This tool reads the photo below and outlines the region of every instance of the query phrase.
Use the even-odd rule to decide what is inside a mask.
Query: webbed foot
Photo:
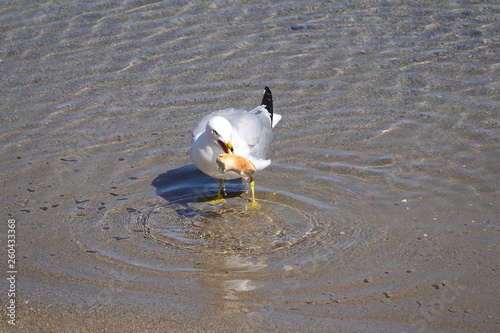
[[[261,209],[261,205],[256,201],[254,200],[247,203],[246,208],[248,210],[259,210]]]
[[[214,205],[217,204],[225,203],[227,201],[223,198],[222,194],[223,184],[223,179],[219,179],[219,187],[217,196],[213,199],[209,201],[209,203]]]
[[[224,203],[227,201],[222,197],[223,196],[219,193],[215,198],[209,201],[208,202],[213,205],[218,204]]]

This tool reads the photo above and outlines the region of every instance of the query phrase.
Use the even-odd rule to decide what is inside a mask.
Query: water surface
[[[16,218],[18,229],[18,330],[87,332],[100,330],[173,331],[319,331],[450,332],[493,331],[498,328],[498,285],[500,144],[499,5],[494,1],[418,1],[401,1],[241,2],[221,1],[119,1],[6,3],[0,11],[1,125],[2,211],[5,219]],[[265,85],[273,90],[275,112],[282,115],[269,156],[274,164],[256,175],[257,198],[264,209],[255,212],[244,209],[249,197],[247,186],[238,181],[226,182],[227,203],[213,206],[206,201],[217,191],[217,181],[200,173],[189,161],[190,130],[204,114],[227,107],[251,109],[258,105]]]

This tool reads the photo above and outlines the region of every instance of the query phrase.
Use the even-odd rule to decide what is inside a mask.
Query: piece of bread
[[[256,171],[254,165],[247,159],[241,156],[230,154],[219,154],[217,159],[217,163],[219,167],[219,170],[222,174],[231,171],[238,173],[243,179],[247,179],[253,175]]]

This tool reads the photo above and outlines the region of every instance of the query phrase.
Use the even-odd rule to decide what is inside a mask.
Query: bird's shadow
[[[164,199],[169,203],[175,202],[182,205],[187,209],[191,210],[188,204],[195,202],[206,202],[211,200],[217,195],[219,183],[218,180],[202,173],[195,165],[188,165],[171,170],[159,175],[153,180],[151,185],[156,188],[156,194]],[[245,190],[246,186],[240,178],[233,180],[228,180],[224,181],[224,198],[231,198],[240,196]]]

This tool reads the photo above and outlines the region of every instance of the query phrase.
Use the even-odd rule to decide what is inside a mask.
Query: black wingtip
[[[265,88],[264,94],[261,105],[262,105],[266,108],[270,115],[271,121],[271,125],[272,127],[273,115],[273,106],[272,95],[271,91],[267,85]]]

